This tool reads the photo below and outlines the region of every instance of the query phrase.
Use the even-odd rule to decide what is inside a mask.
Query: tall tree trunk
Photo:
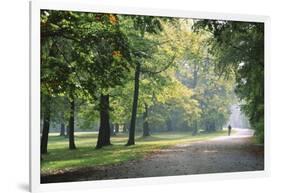
[[[143,114],[143,137],[151,136],[150,135],[150,131],[148,122],[147,118],[148,120],[148,107],[146,103],[143,105],[145,106],[145,110]]]
[[[170,131],[168,132],[173,131],[172,122],[171,118],[169,116],[166,122],[167,130],[168,131]]]
[[[74,125],[75,127],[74,123],[75,119],[74,121],[75,106],[75,102],[73,94],[71,94],[70,103],[70,110],[69,125],[69,149],[76,149],[74,138]]]
[[[46,107],[44,112],[43,121],[43,128],[41,140],[41,155],[47,153],[48,139],[49,132],[50,126],[50,98],[48,95],[46,98]]]
[[[61,123],[60,132],[60,136],[65,136],[65,124],[63,123]]]
[[[96,147],[98,149],[103,147],[104,146],[111,145],[110,140],[110,130],[109,113],[109,95],[105,95],[101,94],[100,99],[100,126],[99,130],[98,139]]]
[[[138,102],[139,90],[139,85],[140,67],[140,63],[138,62],[137,61],[135,73],[134,88],[134,93],[133,104],[131,118],[131,122],[129,132],[129,137],[128,141],[126,145],[134,145],[135,143],[135,132],[136,118]]]

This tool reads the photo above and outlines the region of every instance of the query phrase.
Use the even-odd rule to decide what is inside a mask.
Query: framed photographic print
[[[267,95],[268,41],[269,17],[257,16],[184,11],[126,7],[106,6],[95,3],[89,4],[65,2],[32,1],[30,5],[30,131],[30,186],[32,192],[44,190],[65,189],[156,183],[188,182],[192,180],[237,178],[255,176],[265,176],[268,172],[268,114]]]

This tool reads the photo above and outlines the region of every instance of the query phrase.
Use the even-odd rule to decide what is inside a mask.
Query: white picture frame
[[[269,113],[269,76],[270,63],[269,58],[270,50],[270,18],[266,16],[231,14],[225,13],[197,12],[185,10],[178,10],[160,9],[137,7],[132,7],[104,5],[94,1],[90,3],[81,2],[69,2],[57,0],[58,1],[31,1],[30,4],[30,191],[33,192],[59,190],[66,190],[95,188],[99,188],[113,186],[129,186],[140,185],[172,183],[184,183],[192,181],[220,180],[225,179],[236,179],[268,176],[270,172],[270,145],[269,141],[270,126],[268,121]],[[141,15],[165,16],[191,18],[225,20],[256,22],[264,22],[265,26],[265,106],[265,160],[264,171],[238,172],[232,173],[205,174],[195,175],[164,177],[143,178],[133,179],[112,180],[100,181],[91,181],[77,182],[67,183],[40,184],[40,97],[40,9],[69,10],[75,11],[98,12]]]

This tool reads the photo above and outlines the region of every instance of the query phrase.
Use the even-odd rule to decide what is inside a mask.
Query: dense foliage
[[[176,19],[146,16],[132,16],[98,13],[89,13],[65,11],[41,10],[41,111],[42,127],[41,152],[47,154],[48,135],[51,128],[58,125],[61,129],[61,135],[66,135],[69,139],[69,149],[75,149],[74,129],[98,131],[97,149],[111,144],[110,137],[122,131],[129,134],[127,145],[133,145],[135,141],[135,132],[143,132],[143,137],[150,136],[153,132],[168,131],[190,131],[194,136],[199,132],[211,132],[222,129],[227,123],[230,113],[230,105],[235,102],[235,92],[241,100],[243,109],[250,119],[252,127],[256,129],[258,138],[262,139],[263,129],[263,26],[259,24],[217,21],[197,21],[190,19]]]
[[[264,139],[264,23],[252,23],[228,21],[220,21],[204,20],[197,22],[195,28],[198,29],[204,29],[211,32],[212,41],[211,43],[212,47],[211,52],[215,58],[216,64],[216,70],[221,74],[228,76],[230,72],[235,72],[236,82],[236,95],[240,98],[242,109],[249,118],[251,126],[255,129],[257,138],[262,143]]]

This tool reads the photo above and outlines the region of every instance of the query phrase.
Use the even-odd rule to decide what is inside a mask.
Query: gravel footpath
[[[77,181],[94,180],[117,179],[131,178],[146,177],[165,176],[196,174],[249,171],[262,170],[264,169],[264,147],[259,145],[255,145],[251,143],[251,138],[253,134],[253,130],[243,129],[236,129],[235,135],[231,136],[219,137],[212,140],[178,145],[168,149],[164,149],[157,153],[140,160],[136,160],[110,166],[102,167],[97,167],[87,168],[56,175],[41,176],[41,183],[66,182]]]

